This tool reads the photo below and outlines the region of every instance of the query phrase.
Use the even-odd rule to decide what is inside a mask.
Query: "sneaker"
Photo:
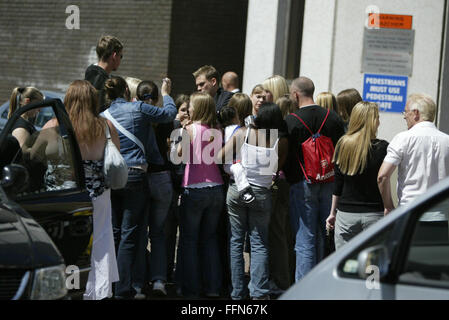
[[[142,293],[136,293],[134,297],[135,300],[144,300],[146,299],[146,295]]]
[[[153,283],[153,292],[155,295],[162,296],[167,296],[167,293],[164,282],[160,280],[158,280]]]
[[[254,201],[255,200],[255,196],[251,187],[247,187],[247,188],[241,191],[240,194],[240,198],[243,202],[248,204]]]

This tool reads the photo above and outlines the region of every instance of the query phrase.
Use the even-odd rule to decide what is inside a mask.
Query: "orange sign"
[[[368,19],[368,27],[373,28],[383,28],[404,29],[412,29],[412,16],[410,15],[383,14],[370,13]]]

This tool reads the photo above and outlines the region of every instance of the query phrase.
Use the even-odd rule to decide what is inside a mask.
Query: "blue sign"
[[[407,91],[408,77],[404,76],[381,75],[375,74],[364,74],[363,95],[363,100],[366,101],[375,102],[379,105],[380,111],[389,112],[402,112],[405,107],[407,95]]]

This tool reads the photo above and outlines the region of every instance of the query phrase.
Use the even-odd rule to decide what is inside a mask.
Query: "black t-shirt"
[[[163,171],[170,170],[171,167],[168,158],[168,147],[167,140],[170,136],[172,132],[174,127],[172,122],[167,123],[160,123],[156,125],[155,132],[156,140],[160,154],[164,161],[164,165],[150,164],[150,172],[158,172]]]
[[[36,129],[32,123],[25,119],[21,117],[15,122],[15,123],[12,129],[11,134],[15,129],[19,128],[23,128],[24,129],[31,135],[35,132],[36,132]]]
[[[89,81],[98,91],[99,95],[99,103],[101,107],[101,112],[105,110],[107,108],[106,103],[104,87],[104,84],[109,77],[109,74],[102,68],[97,65],[92,64],[86,69],[85,74],[85,80]]]
[[[342,211],[358,213],[373,212],[380,212],[384,210],[383,202],[378,187],[377,180],[378,172],[387,153],[388,141],[375,139],[371,141],[371,147],[367,161],[367,166],[362,173],[351,176],[342,173],[339,168],[335,163],[335,185],[333,194],[339,197],[337,208]]]
[[[286,175],[287,181],[291,184],[297,183],[304,179],[304,175],[299,164],[298,159],[304,166],[301,144],[307,140],[311,135],[305,126],[294,116],[290,114],[285,119],[289,135],[289,146],[287,160],[283,168]],[[300,108],[294,113],[302,119],[313,133],[315,133],[319,130],[328,110],[317,105],[311,105]],[[331,110],[327,119],[320,133],[330,138],[335,146],[338,141],[344,134],[344,126],[343,122],[338,114],[332,110]]]

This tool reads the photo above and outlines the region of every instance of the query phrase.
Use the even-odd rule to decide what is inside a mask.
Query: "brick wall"
[[[171,11],[172,0],[154,0],[148,1],[136,0],[120,1],[116,0],[102,1],[97,0],[85,1],[72,1],[50,0],[40,1],[30,0],[0,1],[0,102],[7,100],[13,87],[32,85],[42,89],[64,91],[74,79],[83,79],[85,70],[90,63],[97,61],[95,50],[96,42],[102,34],[111,34],[117,36],[124,44],[124,58],[116,75],[150,79],[159,79],[166,75],[168,64],[169,42]],[[73,4],[80,8],[80,30],[70,30],[66,28],[66,7]]]
[[[174,85],[173,93],[190,92],[194,89],[194,81],[191,73],[203,64],[212,64],[222,73],[231,69],[242,75],[246,32],[247,0],[210,1],[204,0],[109,0],[105,1],[95,0],[66,1],[62,0],[21,0],[9,1],[1,0],[0,5],[0,103],[8,99],[13,88],[17,86],[34,86],[38,88],[65,92],[69,84],[76,79],[83,79],[85,70],[89,64],[97,62],[95,47],[100,35],[111,34],[117,36],[124,44],[124,58],[118,70],[112,74],[153,80],[159,85],[160,79],[168,74],[173,79]],[[80,10],[80,30],[70,30],[66,28],[66,20],[70,14],[65,12],[68,5],[77,5]]]

